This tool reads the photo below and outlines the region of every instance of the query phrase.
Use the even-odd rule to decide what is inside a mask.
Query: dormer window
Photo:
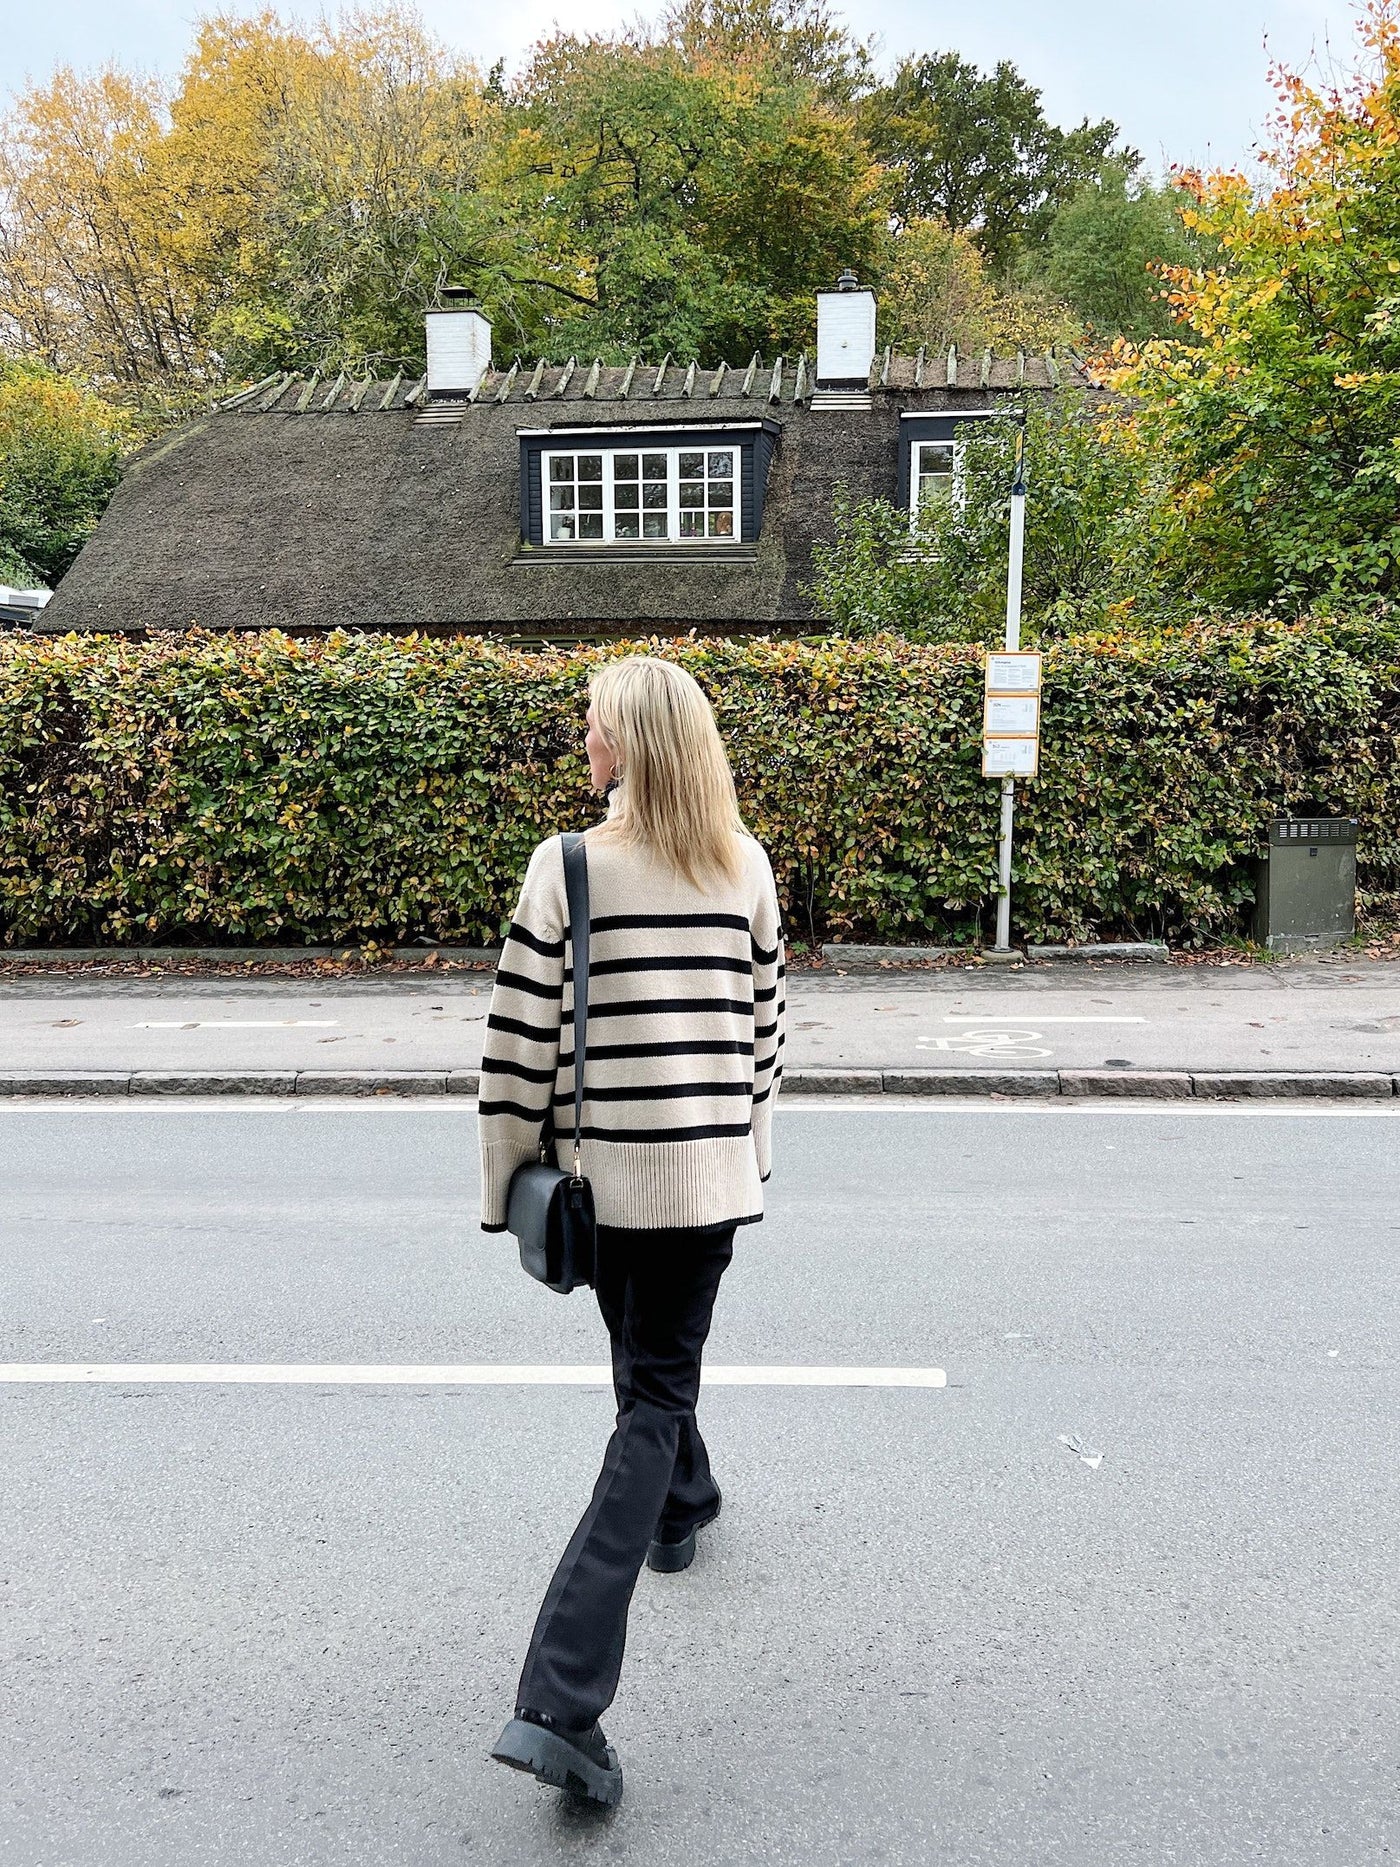
[[[911,446],[911,481],[909,491],[909,507],[915,523],[922,521],[937,505],[960,495],[959,448],[953,440],[914,441]]]
[[[693,426],[559,428],[521,430],[521,532],[524,543],[551,549],[644,554],[664,546],[711,555],[754,543],[759,535],[768,471],[779,429],[768,420]]]
[[[548,527],[545,542],[553,544],[699,541],[736,542],[736,449],[732,446],[714,447],[543,451],[542,464],[548,491]]]

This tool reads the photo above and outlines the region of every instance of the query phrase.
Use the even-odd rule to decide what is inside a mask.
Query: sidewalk
[[[1293,1093],[1390,1094],[1400,1073],[1400,961],[1347,957],[1221,967],[1103,966],[861,973],[793,971],[788,984],[787,1091],[1014,1093],[1261,1093],[1245,1085],[1200,1087],[1208,1079],[1245,1075],[1267,1078],[1278,1091],[1285,1076],[1357,1078],[1354,1087],[1307,1083]],[[386,1079],[423,1075],[420,1090],[475,1093],[490,978],[481,975],[340,978],[332,981],[36,978],[0,983],[0,1093],[83,1093],[79,1077],[109,1077],[108,1090],[264,1088],[276,1093],[411,1089],[414,1083]]]

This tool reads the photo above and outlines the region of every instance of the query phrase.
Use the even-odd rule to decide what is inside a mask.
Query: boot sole
[[[610,1746],[607,1753],[611,1767],[604,1768],[556,1732],[522,1719],[511,1719],[490,1754],[493,1759],[513,1769],[533,1774],[539,1782],[562,1790],[577,1799],[611,1808],[619,1802],[623,1791],[622,1771]]]
[[[646,1561],[648,1569],[660,1573],[678,1573],[689,1567],[695,1557],[698,1531],[714,1522],[720,1513],[719,1505],[713,1514],[696,1526],[682,1542],[652,1541],[649,1547]]]

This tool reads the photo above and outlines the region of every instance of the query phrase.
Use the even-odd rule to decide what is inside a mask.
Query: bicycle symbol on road
[[[985,1059],[1048,1058],[1052,1053],[1048,1049],[1036,1047],[1042,1035],[1039,1031],[990,1029],[983,1031],[968,1030],[957,1035],[917,1039],[917,1047]]]

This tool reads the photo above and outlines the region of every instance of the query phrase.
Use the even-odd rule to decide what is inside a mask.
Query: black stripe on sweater
[[[750,923],[741,916],[718,913],[699,913],[695,914],[652,914],[620,915],[596,917],[591,920],[592,932],[597,933],[625,930],[699,928],[726,928],[745,933],[750,933]]]
[[[777,946],[770,950],[765,949],[755,940],[751,940],[751,955],[754,964],[772,965],[778,957],[779,947]]]
[[[748,976],[753,971],[750,960],[719,956],[701,956],[628,958],[590,962],[590,971],[593,976],[654,971],[702,971],[710,969],[733,972]],[[565,981],[572,980],[573,970],[569,967],[564,974]]]
[[[542,984],[521,974],[502,968],[497,971],[495,982],[497,987],[518,990],[537,997],[555,1000],[561,999],[562,991],[560,984]]]
[[[755,1041],[774,1036],[777,1032],[778,1027],[776,1021],[766,1026],[755,1026]]]
[[[565,948],[563,939],[556,942],[545,941],[518,922],[512,921],[508,930],[507,939],[516,941],[544,957],[551,958],[562,958]]]
[[[719,1138],[736,1138],[748,1136],[752,1133],[751,1122],[737,1124],[710,1124],[684,1128],[656,1129],[621,1129],[590,1127],[586,1126],[581,1131],[583,1138],[615,1143],[671,1143]]]
[[[710,1096],[747,1096],[751,1090],[748,1080],[735,1082],[718,1082],[669,1084],[619,1087],[603,1087],[585,1086],[585,1096],[589,1104],[600,1101],[630,1101],[669,1100]],[[555,1094],[555,1106],[573,1106],[573,1093]]]
[[[588,1044],[588,1060],[627,1059],[692,1055],[726,1055],[749,1056],[753,1054],[753,1044],[744,1040],[732,1039],[700,1039],[627,1044],[604,1045]],[[575,1052],[570,1051],[558,1057],[558,1069],[572,1068]]]
[[[552,1084],[556,1079],[556,1070],[551,1068],[535,1069],[507,1060],[483,1056],[480,1067],[482,1073],[510,1075],[531,1083]]]
[[[657,1014],[715,1013],[750,1014],[752,1007],[747,1001],[703,998],[641,999],[595,1004],[590,997],[588,1012],[590,1020],[609,1017],[642,1016]],[[563,1014],[563,1023],[572,1025],[573,1015],[571,1009]]]
[[[494,1030],[542,1043],[556,1043],[559,1036],[558,1026],[537,1027],[492,1011],[487,1017],[487,1030]]]
[[[508,1100],[479,1100],[478,1105],[478,1117],[485,1117],[507,1115],[532,1123],[539,1123],[543,1121],[547,1111],[544,1107],[537,1109]]]

